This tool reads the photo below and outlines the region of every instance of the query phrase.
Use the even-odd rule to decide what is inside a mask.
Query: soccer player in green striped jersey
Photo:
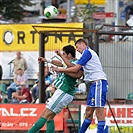
[[[42,113],[40,118],[38,120],[27,133],[34,133],[38,131],[40,129],[45,125],[45,123],[47,124],[47,128],[46,133],[54,133],[55,129],[54,120],[53,120],[56,114],[60,113],[62,109],[70,103],[71,103],[74,97],[74,95],[76,80],[82,76],[84,71],[80,70],[76,73],[59,73],[57,78],[55,79],[54,84],[54,85],[57,89],[54,93],[53,95],[48,101],[45,107],[45,108]],[[56,51],[56,54],[61,57],[65,64],[66,64],[65,68],[71,67],[76,65],[77,61],[76,57],[75,59],[76,52],[75,48],[71,45],[68,45],[63,47],[63,53],[62,55],[60,51]],[[64,67],[63,66],[62,62],[58,60],[54,60],[48,59],[41,57],[39,57],[38,60],[39,63],[43,61],[44,62],[52,63],[53,64],[60,67]]]

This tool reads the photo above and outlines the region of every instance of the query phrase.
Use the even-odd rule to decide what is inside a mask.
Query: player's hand
[[[52,71],[54,72],[54,70],[57,74],[59,71],[59,69],[57,67],[51,66]]]
[[[62,55],[60,51],[58,50],[56,50],[55,53],[59,56],[61,56]]]
[[[38,57],[38,63],[42,62],[46,62],[46,59],[42,57]]]

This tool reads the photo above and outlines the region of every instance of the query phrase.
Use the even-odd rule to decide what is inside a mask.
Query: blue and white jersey
[[[81,57],[77,63],[78,64],[82,65],[84,70],[84,80],[87,81],[93,81],[101,79],[107,80],[106,75],[103,71],[101,63],[98,56],[94,50],[93,50],[89,47],[87,47],[83,52]]]

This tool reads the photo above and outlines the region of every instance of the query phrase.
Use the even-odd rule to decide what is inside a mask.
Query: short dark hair
[[[88,45],[86,41],[83,39],[82,38],[78,39],[75,43],[75,46],[78,42],[79,44],[83,42],[84,44],[85,42],[86,47]]]
[[[63,47],[63,52],[64,50],[67,55],[70,53],[74,58],[76,55],[76,51],[74,47],[75,46],[69,45]]]

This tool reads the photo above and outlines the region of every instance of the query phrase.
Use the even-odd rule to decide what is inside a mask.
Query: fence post
[[[94,48],[95,52],[99,55],[99,34],[97,33],[95,33],[95,35],[94,39],[95,37],[94,41],[95,43]]]
[[[79,105],[79,109],[78,118],[79,119],[78,126],[78,131],[79,131],[81,124],[81,105]]]

